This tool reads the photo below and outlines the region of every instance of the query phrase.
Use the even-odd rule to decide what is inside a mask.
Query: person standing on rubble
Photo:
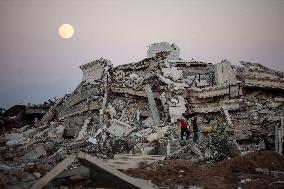
[[[192,122],[193,137],[193,142],[197,144],[198,138],[198,133],[199,131],[197,123],[197,116],[194,116]]]
[[[282,137],[282,154],[284,157],[284,137]]]
[[[183,113],[182,118],[177,120],[180,124],[181,130],[181,140],[183,140],[183,136],[185,133],[186,137],[186,140],[188,140],[190,135],[189,128],[188,129],[189,126],[187,121]]]

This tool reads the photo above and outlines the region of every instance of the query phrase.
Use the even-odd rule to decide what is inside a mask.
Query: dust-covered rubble
[[[282,147],[284,127],[283,121],[284,113],[284,72],[275,71],[259,64],[242,61],[240,66],[232,65],[227,59],[215,64],[191,60],[182,60],[179,56],[180,50],[177,45],[163,42],[153,44],[149,48],[147,57],[139,62],[115,66],[108,60],[101,58],[79,67],[83,73],[83,79],[74,91],[55,101],[43,117],[32,125],[10,130],[1,135],[0,141],[1,161],[0,169],[8,176],[7,184],[14,185],[21,182],[24,174],[43,175],[60,161],[71,154],[75,154],[81,151],[103,159],[112,159],[118,154],[132,154],[157,155],[173,159],[187,159],[197,161],[207,161],[214,153],[210,147],[213,134],[217,132],[218,127],[222,126],[232,147],[232,154],[236,155],[258,150],[261,141],[266,139],[266,148],[282,153]],[[199,141],[194,145],[191,136],[189,141],[180,141],[180,127],[177,121],[185,112],[189,117],[197,116],[197,124],[199,128]]]

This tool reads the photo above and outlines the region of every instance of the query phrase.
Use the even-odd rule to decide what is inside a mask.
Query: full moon
[[[59,28],[59,33],[60,37],[64,38],[65,39],[71,38],[74,34],[75,31],[74,30],[73,26],[70,24],[62,24]]]

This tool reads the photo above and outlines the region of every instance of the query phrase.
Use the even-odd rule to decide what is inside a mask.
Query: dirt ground
[[[228,160],[213,164],[197,164],[187,160],[168,160],[160,161],[150,164],[142,164],[138,169],[130,169],[123,171],[125,173],[131,176],[145,179],[146,180],[150,180],[155,184],[163,188],[170,188],[177,185],[186,186],[193,186],[195,185],[204,188],[214,189],[237,188],[241,187],[243,189],[247,188],[264,189],[271,188],[284,189],[284,157],[274,152],[268,151],[258,151]],[[49,183],[49,188],[93,188],[91,180],[85,177],[76,176],[74,177],[69,177],[61,179],[56,179]],[[25,171],[32,172],[42,172],[42,176],[47,172],[47,168],[43,165],[41,166],[26,168]],[[271,171],[278,171],[283,172],[273,176],[271,173],[267,175],[255,172],[256,167],[257,168],[267,169]],[[5,175],[0,172],[0,188],[7,188],[5,179]]]
[[[272,171],[284,171],[284,158],[280,155],[274,152],[268,151],[259,151],[214,164],[206,165],[198,165],[186,160],[169,160],[161,161],[148,165],[141,165],[141,167],[137,169],[129,169],[123,172],[131,176],[150,180],[159,186],[180,185],[185,186],[196,185],[205,188],[239,188],[237,187],[246,188],[284,188],[284,175],[279,174],[278,176],[264,175],[255,171],[256,168],[266,168]]]

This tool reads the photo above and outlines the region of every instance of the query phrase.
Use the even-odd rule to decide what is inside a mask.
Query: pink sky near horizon
[[[82,74],[78,66],[102,57],[111,60],[114,65],[136,62],[146,57],[147,47],[151,43],[164,41],[177,44],[181,50],[181,58],[187,60],[192,58],[203,61],[217,63],[226,58],[236,65],[241,60],[260,63],[273,69],[284,71],[284,1],[280,0],[196,0],[158,0],[154,1],[146,0],[87,0],[83,1],[75,0],[45,0],[0,0],[0,107],[7,108],[14,104],[25,103],[41,103],[50,98],[62,96],[73,91],[81,80]],[[73,38],[65,40],[58,36],[58,27],[64,23],[68,23],[74,25],[75,31]]]

